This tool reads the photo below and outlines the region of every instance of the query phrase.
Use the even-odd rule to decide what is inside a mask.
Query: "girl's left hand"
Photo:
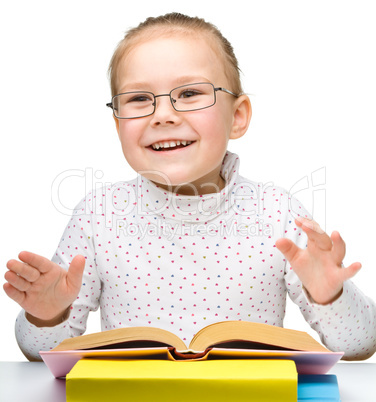
[[[311,220],[300,217],[294,221],[308,236],[307,249],[301,249],[290,240],[286,238],[277,239],[276,246],[284,255],[289,262],[313,300],[318,304],[324,305],[333,302],[342,294],[343,286],[343,282],[353,277],[361,268],[361,264],[358,262],[352,264],[345,269],[342,265],[346,248],[343,240],[338,232],[333,232],[330,237],[323,231],[317,223]]]

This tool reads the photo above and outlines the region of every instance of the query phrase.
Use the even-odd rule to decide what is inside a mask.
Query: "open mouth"
[[[173,141],[167,141],[157,142],[151,145],[151,148],[156,151],[169,151],[183,148],[187,147],[196,141],[175,140],[171,140]]]

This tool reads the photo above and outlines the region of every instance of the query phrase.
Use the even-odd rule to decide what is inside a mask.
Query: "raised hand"
[[[8,270],[5,274],[5,278],[8,282],[3,285],[6,294],[15,301],[28,313],[27,318],[33,323],[39,326],[53,326],[61,322],[67,310],[76,298],[80,290],[85,263],[85,258],[79,254],[72,260],[68,272],[58,265],[43,257],[29,252],[24,251],[19,254],[20,261],[14,260],[8,261],[7,266]]]
[[[333,232],[330,237],[323,231],[316,222],[303,218],[299,218],[294,222],[308,235],[307,248],[302,250],[290,240],[285,238],[277,240],[276,246],[284,255],[302,282],[303,285],[316,303],[325,305],[330,303],[337,299],[341,294],[343,289],[343,282],[354,276],[361,269],[361,264],[357,262],[352,264],[346,268],[341,265],[344,258],[346,249],[345,243],[338,232]]]

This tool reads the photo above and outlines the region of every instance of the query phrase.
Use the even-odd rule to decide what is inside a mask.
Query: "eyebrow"
[[[212,81],[202,76],[181,76],[176,79],[176,83],[179,85],[189,84],[191,83],[206,82],[210,83]]]
[[[135,82],[133,83],[128,83],[125,85],[121,87],[120,91],[121,93],[124,92],[132,90],[139,90],[140,88],[144,89],[149,87],[150,85],[149,83],[145,82]]]
[[[172,89],[179,86],[187,84],[202,82],[206,82],[210,83],[211,81],[208,79],[202,76],[180,76],[174,80],[174,85]],[[141,82],[134,82],[128,83],[121,87],[119,91],[119,93],[130,91],[144,90],[149,89],[150,93],[151,91],[152,84],[149,82],[143,81],[139,81]]]

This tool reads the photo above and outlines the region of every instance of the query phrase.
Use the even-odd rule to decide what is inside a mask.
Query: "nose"
[[[178,113],[173,107],[171,103],[175,101],[171,99],[169,94],[163,94],[161,95],[156,95],[154,100],[155,104],[155,111],[153,115],[152,114],[152,119],[151,124],[154,125],[175,124],[179,122],[180,118]]]

